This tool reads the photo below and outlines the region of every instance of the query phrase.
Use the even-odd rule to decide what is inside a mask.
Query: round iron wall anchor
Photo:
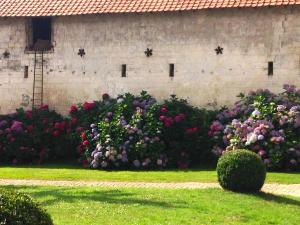
[[[10,53],[6,50],[3,54],[3,58],[7,58],[6,59],[10,57]]]
[[[148,48],[147,48],[145,52],[144,50],[145,55],[148,57],[152,56],[153,54],[153,50]]]
[[[80,49],[79,50],[78,55],[81,57],[85,56],[85,54],[86,54],[84,49],[82,48]]]
[[[215,51],[217,55],[222,54],[223,54],[223,48],[219,46],[215,49]]]

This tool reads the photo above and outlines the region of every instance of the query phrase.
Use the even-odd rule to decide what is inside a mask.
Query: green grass
[[[4,166],[0,167],[0,179],[32,179],[55,180],[74,180],[97,181],[135,181],[158,182],[216,182],[217,178],[215,170],[210,168],[202,168],[183,171],[179,170],[157,171],[104,171],[87,169],[83,169],[79,167],[70,165],[46,165],[44,166],[30,166],[18,167]],[[267,183],[283,183],[287,184],[300,183],[300,173],[272,173],[267,174]]]
[[[28,193],[41,203],[51,215],[56,225],[164,225],[208,225],[212,224],[229,225],[241,224],[258,225],[276,224],[277,225],[300,225],[300,198],[277,196],[269,194],[240,194],[222,191],[221,189],[191,190],[134,189],[132,188],[118,189],[89,187],[73,188],[59,187],[6,187]]]

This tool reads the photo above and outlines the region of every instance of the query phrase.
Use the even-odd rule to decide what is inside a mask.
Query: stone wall
[[[260,88],[268,88],[274,91],[280,91],[284,83],[300,85],[300,7],[286,7],[202,10],[193,12],[103,15],[59,17],[53,17],[53,35],[54,52],[45,54],[44,81],[44,103],[64,114],[73,103],[99,99],[103,93],[108,93],[113,96],[129,91],[135,93],[145,90],[160,99],[165,98],[172,94],[188,99],[193,105],[206,106],[210,103],[217,105],[232,104],[236,99],[236,95],[240,92]],[[0,113],[10,112],[19,107],[24,106],[30,108],[31,104],[33,76],[33,54],[24,53],[26,45],[26,18],[0,18]],[[274,76],[268,76],[268,61],[274,61]],[[175,77],[169,78],[169,63],[175,63]],[[121,64],[127,64],[127,77],[121,77]],[[144,53],[147,47],[153,49],[153,56],[147,58]],[[24,78],[24,66],[29,66],[29,78]],[[86,55],[81,58],[77,53],[80,48],[84,48]],[[220,45],[223,49],[223,54],[216,55],[215,49]],[[9,58],[4,58],[2,54],[7,50],[10,54]]]

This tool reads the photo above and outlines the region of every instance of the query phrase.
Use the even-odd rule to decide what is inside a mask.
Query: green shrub
[[[264,183],[266,175],[266,169],[264,164],[260,157],[254,153],[250,151],[246,150],[233,150],[225,153],[219,160],[217,166],[218,181],[223,188],[228,190],[245,192],[252,191],[259,191],[262,187]]]
[[[0,189],[0,224],[3,225],[54,225],[49,215],[36,203],[28,195],[22,194],[17,192]]]

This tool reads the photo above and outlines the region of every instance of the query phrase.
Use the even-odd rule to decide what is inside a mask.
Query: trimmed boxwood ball
[[[218,181],[223,188],[228,190],[242,192],[252,192],[259,191],[262,187],[264,183],[266,176],[266,169],[264,164],[259,156],[253,152],[246,150],[233,150],[225,153],[219,160],[217,166]]]
[[[32,198],[25,194],[19,193],[18,192],[0,189],[0,224],[9,225],[53,225],[52,219],[50,217],[39,205],[32,200]]]

